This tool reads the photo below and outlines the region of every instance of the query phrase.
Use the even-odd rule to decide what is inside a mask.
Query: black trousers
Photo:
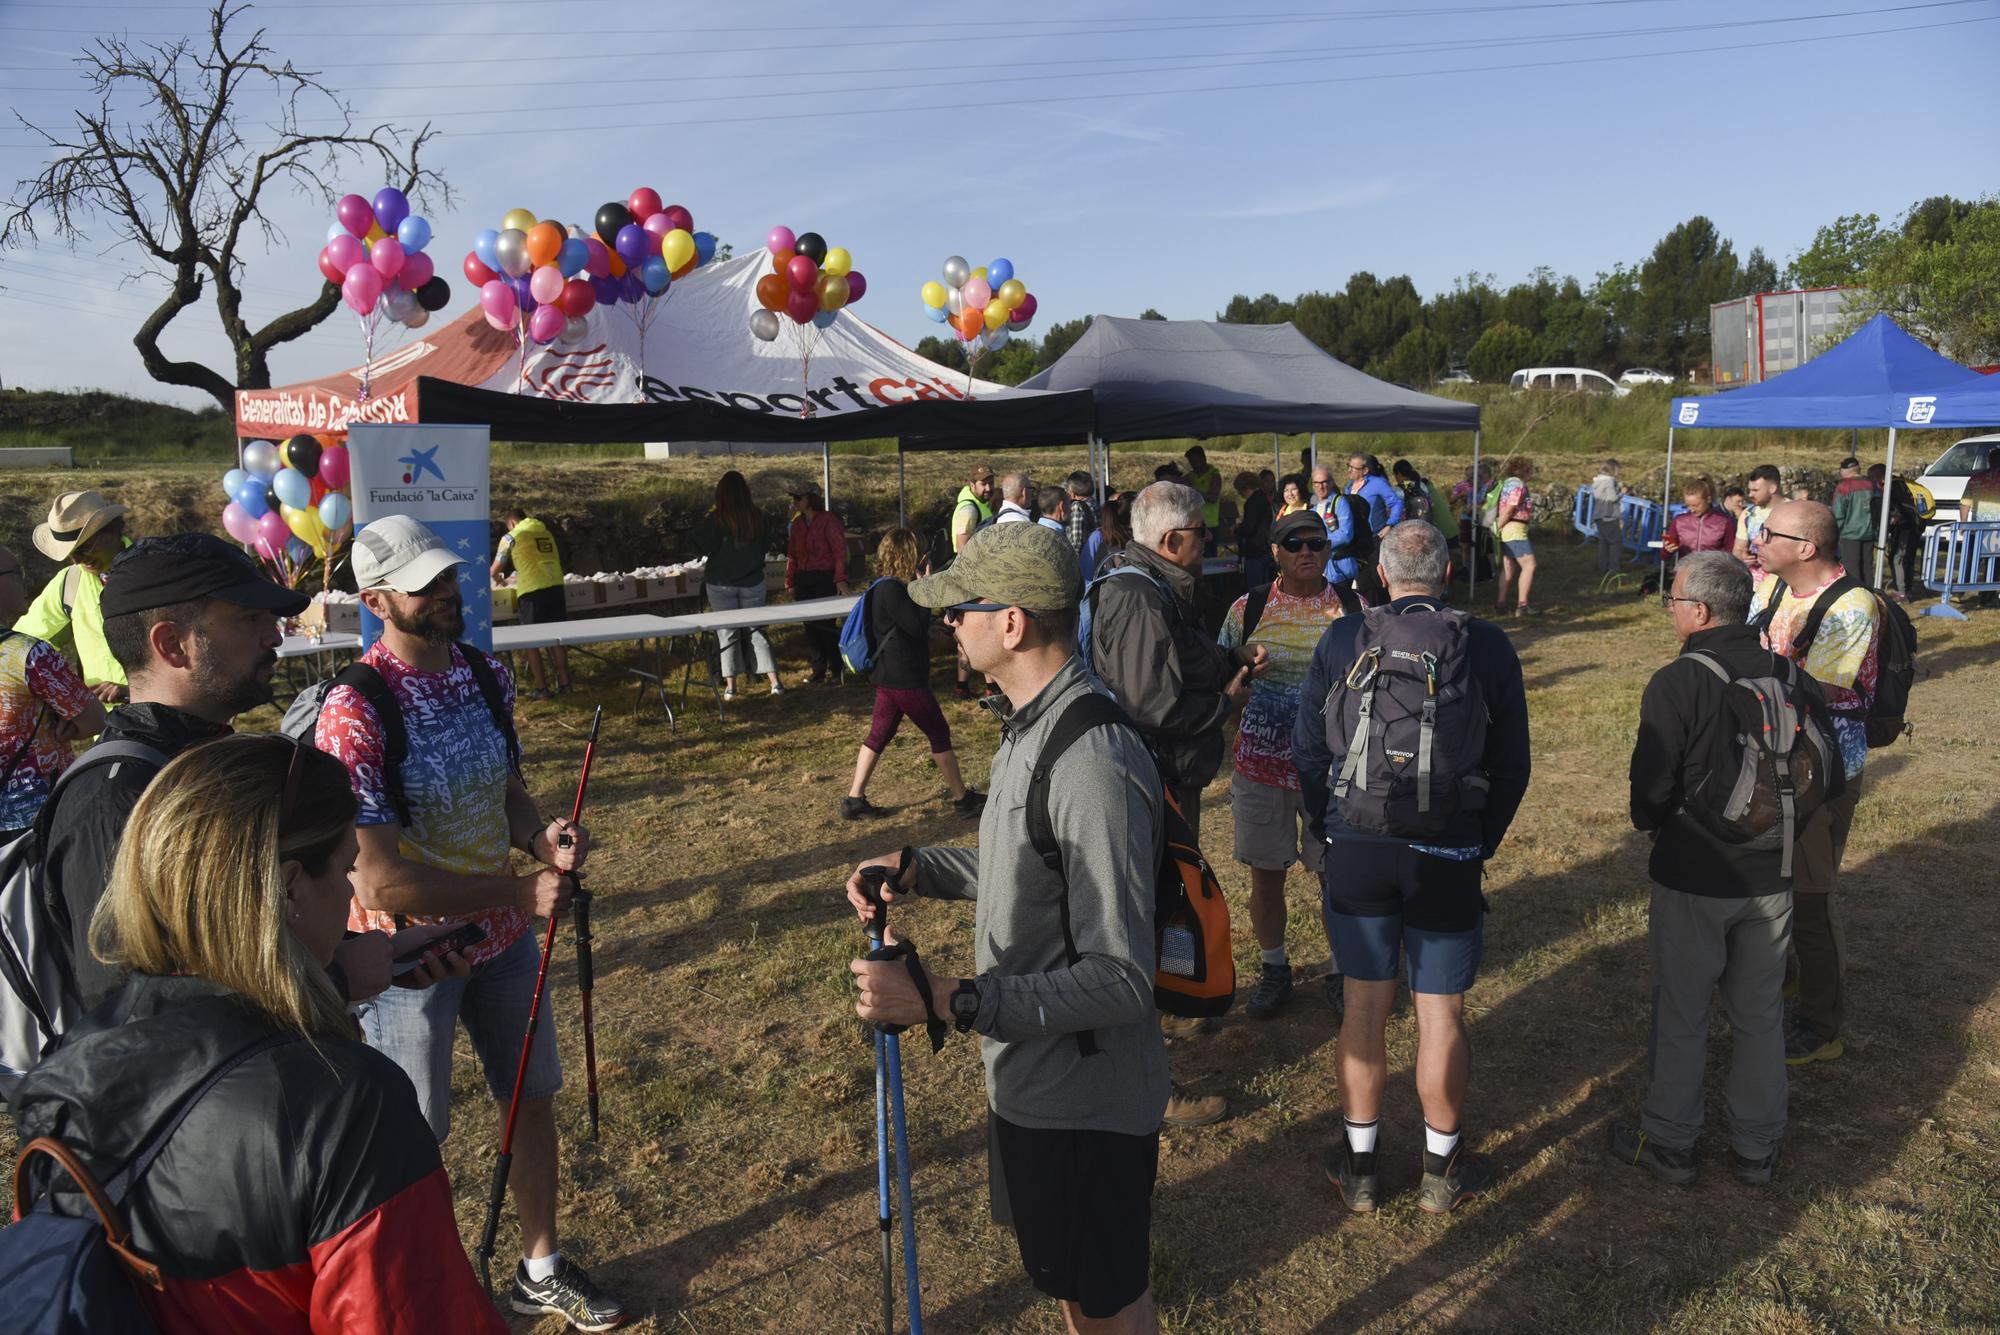
[[[838,672],[838,622],[822,619],[804,623],[803,627],[809,664],[814,675]],[[836,596],[837,588],[833,571],[798,571],[794,573],[793,592],[795,602]]]

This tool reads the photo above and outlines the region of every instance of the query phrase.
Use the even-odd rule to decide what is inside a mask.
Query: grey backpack
[[[1736,678],[1715,656],[1699,651],[1686,655],[1704,665],[1725,684],[1725,725],[1708,772],[1687,798],[1684,809],[1718,837],[1730,843],[1760,849],[1781,849],[1781,876],[1790,879],[1798,825],[1845,783],[1839,755],[1815,714],[1820,701],[1816,683],[1782,656],[1772,655],[1773,675]]]
[[[1458,812],[1483,810],[1489,785],[1482,766],[1489,711],[1470,669],[1469,615],[1419,603],[1400,613],[1387,608],[1365,608],[1353,666],[1336,680],[1324,704],[1326,739],[1332,754],[1342,758],[1333,791],[1342,821],[1356,830],[1414,840],[1438,839]]]

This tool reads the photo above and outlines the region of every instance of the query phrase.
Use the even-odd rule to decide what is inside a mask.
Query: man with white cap
[[[393,988],[360,1011],[365,1038],[408,1073],[427,1119],[441,1143],[450,1129],[451,1066],[455,1028],[463,1020],[495,1100],[508,1102],[523,1041],[539,963],[531,920],[564,912],[571,894],[569,874],[581,867],[591,844],[586,830],[564,819],[544,823],[520,777],[512,679],[496,659],[458,641],[465,628],[457,556],[428,528],[405,516],[387,516],[358,531],[353,546],[353,570],[363,605],[383,623],[381,638],[359,660],[376,673],[407,734],[394,785],[388,775],[387,723],[366,690],[344,683],[328,692],[317,723],[316,744],[348,766],[359,801],[353,929],[386,928],[400,919],[477,923],[487,935],[465,952],[472,972],[416,993]],[[522,1229],[522,1256],[509,1295],[515,1312],[558,1314],[582,1330],[605,1330],[625,1323],[626,1313],[559,1253],[556,1226],[557,1141],[551,1100],[562,1079],[547,1009],[543,1009],[519,1109],[509,1183]],[[526,875],[513,874],[508,863],[515,848],[541,864]]]
[[[31,537],[38,551],[61,566],[13,628],[20,633],[58,645],[67,630],[86,685],[105,703],[117,701],[127,685],[126,673],[105,642],[101,598],[103,583],[114,559],[127,544],[123,530],[127,507],[109,502],[95,489],[63,493],[51,504],[46,521],[35,528]]]

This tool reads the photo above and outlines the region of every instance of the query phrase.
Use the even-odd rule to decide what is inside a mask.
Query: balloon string
[[[375,329],[373,321],[368,316],[357,316],[364,336],[364,364],[361,374],[357,406],[368,403],[370,396]]]

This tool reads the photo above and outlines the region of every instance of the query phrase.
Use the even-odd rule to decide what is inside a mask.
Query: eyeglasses
[[[1333,484],[1330,478],[1325,479],[1314,478],[1311,484],[1314,487],[1329,487]]]
[[[1703,600],[1668,594],[1662,594],[1662,605],[1670,607],[1675,603],[1687,603],[1700,606],[1706,606]]]
[[[1760,540],[1767,540],[1771,538],[1782,538],[1801,543],[1813,542],[1812,540],[1801,536],[1773,530],[1766,527],[1761,530]]]
[[[1012,604],[990,602],[981,600],[945,606],[942,612],[942,618],[946,624],[953,624],[962,620],[964,614],[996,613],[1012,610],[1018,610],[1030,620],[1040,620],[1036,613],[1026,608],[1018,608]]]
[[[1302,550],[1308,550],[1316,553],[1324,551],[1331,547],[1328,539],[1293,536],[1285,539],[1279,544],[1285,552],[1296,553]]]

